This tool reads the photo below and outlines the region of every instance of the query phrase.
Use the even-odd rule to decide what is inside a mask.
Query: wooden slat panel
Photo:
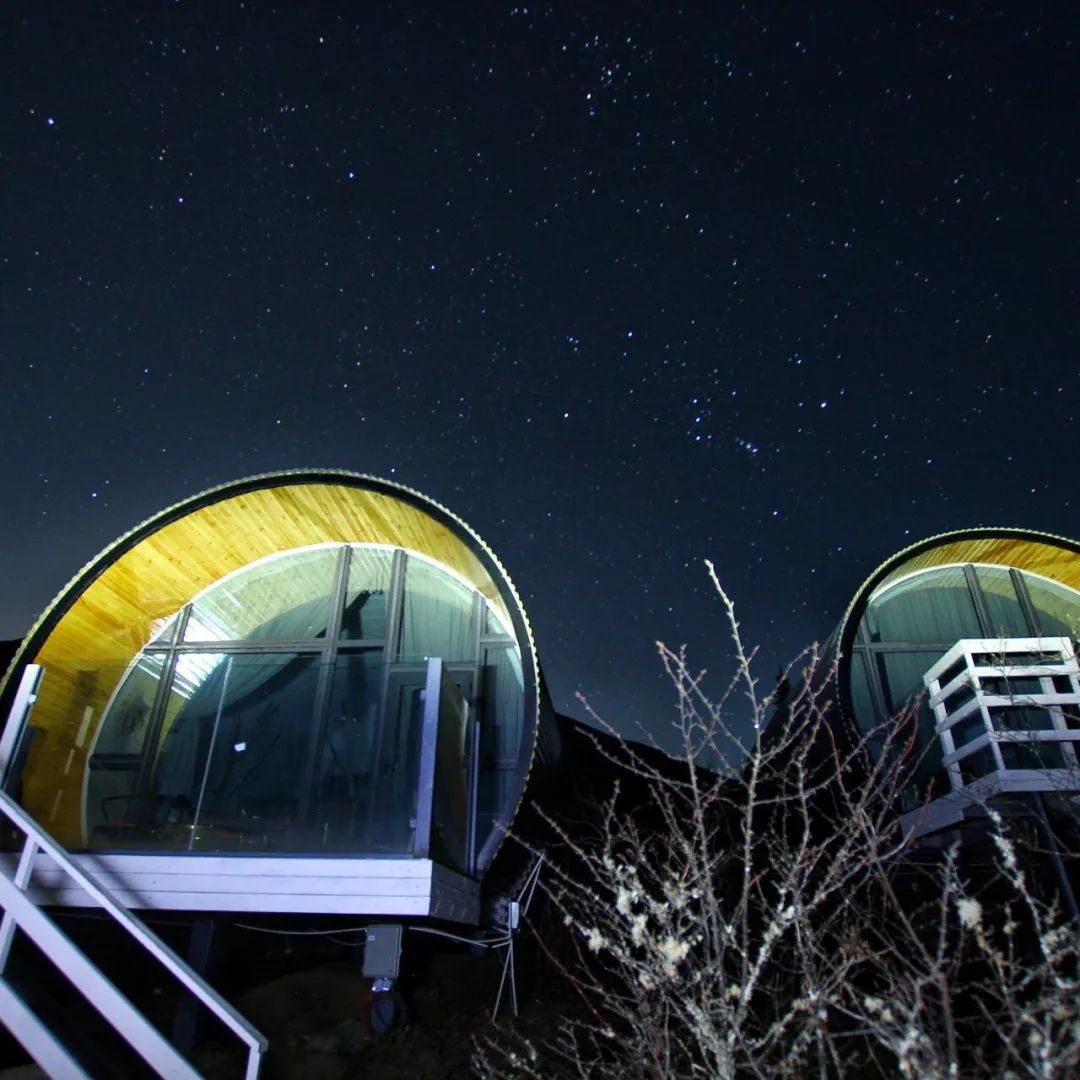
[[[479,887],[474,881],[428,860],[265,856],[234,858],[212,855],[156,855],[76,855],[79,865],[109,887],[113,894],[134,909],[340,914],[366,916],[424,916],[430,914],[471,925],[478,923]],[[61,882],[51,861],[39,854],[29,894],[40,903],[62,906],[85,906],[91,901],[83,891]],[[10,866],[15,856],[0,856],[0,863]]]
[[[951,564],[974,563],[1011,567],[1041,575],[1075,589],[1080,589],[1080,555],[1064,548],[1031,539],[991,537],[948,542],[920,553],[898,566],[875,588],[875,593],[884,590],[893,581],[918,571]]]

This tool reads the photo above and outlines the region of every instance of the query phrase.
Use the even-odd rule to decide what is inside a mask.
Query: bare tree
[[[658,649],[677,696],[681,755],[672,759],[627,741],[594,740],[620,778],[588,830],[547,817],[558,856],[551,860],[546,893],[564,928],[564,943],[551,950],[580,1003],[554,1038],[538,1046],[504,1030],[479,1051],[478,1065],[488,1076],[671,1077],[996,1076],[1067,1077],[1080,1067],[1079,938],[1052,895],[1038,896],[1007,817],[989,806],[983,845],[920,846],[899,826],[898,795],[917,765],[914,715],[906,714],[863,734],[846,724],[836,707],[835,678],[812,650],[802,658],[795,687],[761,695],[732,605],[708,566],[734,640],[735,676],[715,701],[682,650]]]

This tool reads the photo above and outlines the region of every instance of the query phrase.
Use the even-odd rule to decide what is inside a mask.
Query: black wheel
[[[373,1035],[385,1035],[401,1029],[406,1024],[407,1012],[403,998],[396,990],[373,992],[369,1006],[369,1027]]]

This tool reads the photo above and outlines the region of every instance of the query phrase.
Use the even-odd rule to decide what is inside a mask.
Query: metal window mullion
[[[369,845],[374,816],[379,794],[387,718],[391,705],[389,698],[392,665],[397,660],[399,649],[398,641],[403,615],[404,578],[406,557],[403,549],[395,548],[393,555],[387,599],[386,633],[383,655],[378,719],[375,732],[374,755],[365,824],[364,842]]]
[[[434,795],[440,704],[444,666],[442,659],[434,657],[428,660],[426,671],[420,753],[418,763],[416,816],[412,852],[416,858],[430,858],[433,827]]]
[[[157,756],[156,747],[162,732],[169,695],[175,673],[179,645],[187,628],[192,606],[190,602],[182,608],[166,653],[148,725],[142,744],[140,764],[132,795],[137,799],[149,792]]]
[[[322,638],[311,638],[294,640],[250,639],[224,640],[208,642],[192,642],[179,644],[174,651],[180,654],[211,654],[220,652],[235,653],[280,653],[284,652],[317,653],[326,649],[327,638]]]
[[[898,641],[894,642],[871,642],[864,645],[861,644],[857,647],[863,649],[872,654],[887,653],[934,652],[940,649],[943,654],[956,644],[955,640],[951,642],[932,641],[928,642]]]
[[[336,649],[336,653],[354,653],[378,649],[380,650],[384,647],[385,641],[384,637],[368,637],[357,639],[347,638],[339,639]]]
[[[308,825],[314,801],[314,787],[318,765],[318,754],[325,728],[327,707],[335,662],[335,654],[341,631],[351,558],[351,547],[345,543],[340,549],[330,603],[330,611],[324,640],[321,647],[322,663],[318,676],[310,728],[310,735],[303,769],[299,805],[299,820],[304,825]]]
[[[1018,600],[1022,612],[1032,636],[1037,637],[1043,637],[1041,622],[1036,609],[1031,599],[1023,574],[1014,568],[1010,568],[1009,572]]]
[[[232,666],[233,656],[226,657],[226,666],[208,749],[192,821],[187,851],[192,852],[197,833],[210,769],[213,763],[214,752],[220,725],[221,718],[225,703]]]
[[[477,842],[477,826],[479,799],[479,778],[481,731],[481,720],[478,713],[474,713],[469,726],[470,730],[469,765],[470,772],[469,791],[469,821],[466,868],[469,874],[474,874],[476,870]]]
[[[885,668],[885,660],[888,654],[880,652],[875,652],[871,654],[874,660],[873,664],[867,664],[868,669],[872,667],[874,671],[874,678],[878,680],[881,689],[883,709],[882,715],[886,719],[890,719],[903,705],[894,709],[890,703],[892,698],[887,672]]]
[[[465,864],[467,873],[472,874],[475,870],[478,794],[479,752],[481,736],[481,726],[485,719],[485,711],[480,706],[484,689],[482,685],[483,671],[483,651],[487,644],[484,634],[486,603],[478,590],[474,595],[475,648],[468,732],[469,744],[467,748],[468,766],[468,788],[466,860]]]
[[[399,639],[403,618],[403,607],[406,561],[406,555],[404,549],[398,548],[394,550],[387,601],[386,637],[385,654],[388,662],[397,662],[400,646]]]
[[[964,576],[982,634],[986,638],[992,637],[995,632],[991,622],[986,601],[973,564],[967,562],[963,567]]]

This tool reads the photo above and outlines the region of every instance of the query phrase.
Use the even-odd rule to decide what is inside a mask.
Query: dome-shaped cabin
[[[918,708],[917,766],[902,799],[909,826],[923,833],[959,822],[966,806],[996,794],[1033,792],[1065,793],[1080,790],[1077,743],[1080,739],[1080,669],[1077,664],[1077,642],[1080,637],[1080,544],[1066,538],[1016,529],[979,528],[935,536],[900,551],[871,574],[854,597],[827,648],[836,657],[840,707],[862,732],[871,734],[914,701]]]
[[[370,476],[322,471],[263,475],[219,487],[169,508],[117,540],[74,578],[23,641],[0,688],[0,715],[11,716],[0,742],[4,789],[133,907],[436,917],[474,924],[479,918],[482,883],[517,812],[533,765],[556,757],[559,731],[544,693],[528,621],[506,571],[481,539],[451,512],[415,491]],[[78,904],[78,895],[58,892],[53,900]]]

